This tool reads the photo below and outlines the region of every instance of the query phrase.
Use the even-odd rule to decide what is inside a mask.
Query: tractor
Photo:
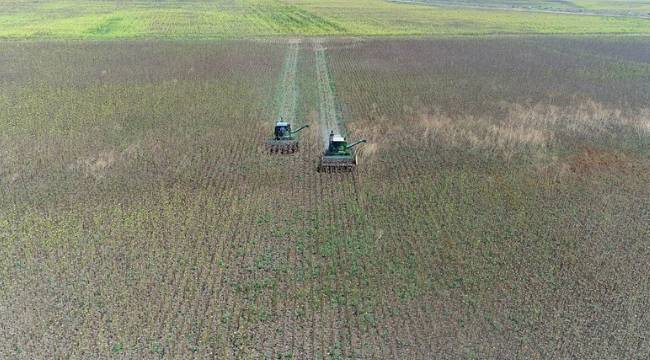
[[[300,131],[310,126],[305,124],[293,132],[290,124],[281,119],[276,124],[274,128],[273,138],[269,139],[265,142],[266,150],[272,153],[290,154],[298,151],[299,143],[295,136]]]
[[[330,132],[328,146],[321,158],[318,168],[318,172],[350,172],[355,170],[357,162],[356,154],[354,152],[352,148],[359,144],[368,142],[365,140],[360,140],[348,145],[343,136],[336,134],[332,131]]]

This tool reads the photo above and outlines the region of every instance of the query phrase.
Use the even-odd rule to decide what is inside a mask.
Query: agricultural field
[[[593,13],[599,16],[513,11],[511,7],[486,9],[473,8],[461,1],[455,2],[451,6],[439,6],[425,1],[421,4],[406,1],[370,0],[158,0],[129,1],[110,0],[5,0],[0,3],[0,39],[102,39],[235,39],[286,36],[394,36],[534,34],[650,34],[650,20],[637,16],[615,17],[598,15],[621,15],[621,9],[633,9],[636,14],[646,14],[647,1],[626,1],[624,5],[614,0],[591,0],[589,7],[584,0],[574,7]],[[439,5],[450,5],[443,0]]]
[[[640,17],[650,17],[650,1],[646,0],[574,0],[572,1],[560,0],[471,0],[391,0],[400,3],[404,3],[427,4],[439,6],[449,6],[494,9],[508,9],[522,11],[553,12],[598,15]]]
[[[123,42],[0,42],[0,298],[0,358],[259,358],[344,359],[367,358],[647,358],[650,354],[650,186],[650,45],[646,38],[524,37],[505,38],[407,39],[293,39],[210,41],[143,40]],[[324,174],[315,171],[328,129],[336,128],[353,140],[365,138],[355,173]],[[311,127],[300,133],[301,151],[285,156],[267,154],[263,146],[278,116]]]

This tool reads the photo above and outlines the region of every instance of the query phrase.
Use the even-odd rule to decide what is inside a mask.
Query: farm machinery
[[[332,131],[330,132],[328,146],[321,158],[318,168],[318,172],[348,172],[352,171],[356,168],[357,160],[353,147],[359,144],[368,142],[365,140],[359,140],[349,145],[343,136],[336,134]]]
[[[265,143],[266,149],[271,153],[289,154],[298,151],[299,142],[294,135],[300,131],[310,126],[305,124],[296,130],[292,130],[290,124],[281,119],[275,125],[272,139],[268,139]]]

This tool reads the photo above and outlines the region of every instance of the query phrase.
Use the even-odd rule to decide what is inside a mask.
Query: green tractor
[[[281,119],[276,124],[274,128],[273,138],[269,139],[265,142],[266,150],[272,153],[290,154],[298,151],[298,147],[299,143],[294,134],[310,126],[308,125],[304,125],[293,132],[290,124]]]
[[[328,147],[321,158],[318,168],[318,172],[351,172],[356,168],[357,158],[352,148],[359,144],[368,142],[365,140],[360,140],[350,144],[347,143],[343,136],[335,134],[332,130],[329,136],[329,140]]]

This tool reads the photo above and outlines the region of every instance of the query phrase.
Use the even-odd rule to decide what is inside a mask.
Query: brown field
[[[0,358],[403,358],[647,358],[650,354],[650,243],[650,47],[646,38],[615,39],[518,37],[506,39],[242,41],[24,42],[0,42],[0,283]],[[314,170],[323,147],[322,132],[334,123],[352,139],[367,138],[369,143],[359,148],[360,163],[355,174],[319,174]],[[269,156],[262,146],[277,115],[312,125],[300,135],[301,151],[291,156]]]

